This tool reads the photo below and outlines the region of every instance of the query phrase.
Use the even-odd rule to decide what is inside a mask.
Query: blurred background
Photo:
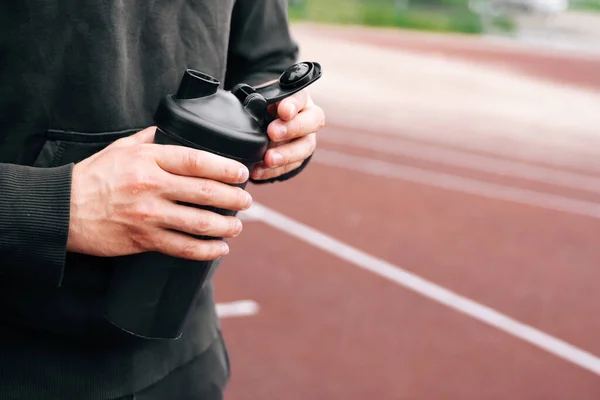
[[[308,90],[327,115],[327,125],[318,135],[318,148],[308,168],[291,182],[249,188],[256,202],[243,216],[244,234],[230,242],[231,251],[215,278],[218,307],[233,369],[228,400],[265,399],[600,399],[600,0],[290,0],[289,15],[302,58],[322,64],[325,75]]]

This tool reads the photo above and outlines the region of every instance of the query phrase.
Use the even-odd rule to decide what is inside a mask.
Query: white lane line
[[[508,176],[586,191],[600,193],[600,178],[577,173],[567,172],[549,168],[530,165],[521,162],[496,159],[484,156],[419,144],[400,139],[393,139],[375,138],[350,132],[341,133],[334,131],[322,136],[320,140],[327,142],[347,145],[364,149],[373,150],[383,153],[402,156],[437,163],[465,168],[504,176]]]
[[[256,218],[252,215],[249,213],[245,211],[239,211],[236,216],[242,221],[245,222],[249,222],[256,221]]]
[[[248,316],[252,316],[257,314],[259,309],[258,305],[255,301],[249,300],[241,300],[233,302],[225,303],[217,303],[216,305],[217,315],[221,318],[241,317]]]
[[[363,128],[356,126],[334,125],[330,126],[324,136],[337,132],[345,133],[352,132],[370,137],[369,131],[377,132],[379,137],[412,139],[418,141],[425,139],[433,146],[438,145],[452,146],[460,151],[482,152],[491,156],[505,157],[510,159],[517,157],[525,161],[536,162],[543,164],[550,164],[551,167],[571,169],[588,172],[594,174],[600,173],[600,163],[597,156],[597,146],[594,146],[595,140],[590,139],[586,144],[578,144],[576,139],[571,142],[563,142],[559,144],[547,145],[542,141],[535,143],[516,136],[509,138],[504,134],[494,134],[487,138],[465,134],[457,136],[440,134],[430,135],[420,131],[401,130],[384,127],[378,130],[377,127]],[[443,128],[439,125],[431,128],[435,132]]]
[[[380,176],[400,179],[412,182],[475,195],[490,198],[514,202],[593,218],[600,219],[600,204],[541,192],[480,181],[473,179],[411,167],[396,164],[327,150],[321,149],[316,151],[313,160],[317,163],[353,170],[359,172]]]
[[[265,223],[344,260],[360,268],[373,273],[475,319],[525,341],[591,372],[600,375],[600,358],[584,350],[578,348],[564,341],[509,317],[491,308],[476,302],[422,278],[397,266],[352,247],[312,228],[270,209],[255,203],[249,211],[256,217],[261,219]]]

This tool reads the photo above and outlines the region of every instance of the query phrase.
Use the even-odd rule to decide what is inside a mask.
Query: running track
[[[229,242],[232,250],[216,276],[217,300],[221,303],[250,300],[259,306],[246,316],[221,319],[231,358],[233,373],[227,400],[274,399],[428,399],[600,399],[600,170],[578,164],[574,153],[572,166],[522,160],[417,139],[395,132],[391,134],[343,125],[343,115],[329,115],[313,164],[301,176],[286,184],[250,187],[256,204],[246,216],[244,234]],[[436,42],[400,32],[397,36],[349,36],[352,41],[368,41],[384,47],[408,48],[412,51],[444,53],[477,63],[507,65],[522,72],[595,90],[600,89],[600,60],[570,59],[566,56],[525,54],[467,44],[461,40]]]

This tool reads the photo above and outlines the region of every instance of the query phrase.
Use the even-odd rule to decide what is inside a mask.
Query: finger
[[[302,162],[297,162],[295,163],[286,165],[286,166],[275,168],[266,168],[261,166],[257,166],[252,173],[252,178],[256,180],[264,180],[274,178],[282,175],[292,171],[298,168],[302,165]]]
[[[152,126],[138,132],[126,138],[127,139],[129,139],[135,143],[133,144],[138,144],[151,143],[153,142],[156,131],[156,127]]]
[[[155,154],[155,159],[160,168],[172,174],[206,178],[232,184],[239,184],[245,182],[248,178],[249,172],[247,167],[237,161],[230,159],[211,153],[182,146],[168,145],[157,145],[154,150]]]
[[[280,118],[286,121],[293,119],[295,116],[307,106],[310,98],[306,90],[301,90],[293,95],[286,98],[279,102],[277,108],[277,112]]]
[[[214,207],[238,211],[248,209],[252,203],[252,198],[250,194],[242,189],[219,182],[207,179],[178,176],[171,176],[165,186],[165,191],[162,196],[168,200],[179,201],[194,204]]]
[[[214,260],[229,253],[229,247],[224,241],[218,240],[202,240],[196,239],[181,233],[165,230],[161,230],[156,233],[155,245],[152,250],[160,252],[174,257],[200,261],[205,261]]]
[[[303,137],[270,149],[266,152],[263,159],[266,167],[271,168],[283,166],[297,162],[302,161],[310,156],[316,150],[316,133],[312,133]]]
[[[221,215],[211,211],[165,201],[161,207],[161,211],[160,215],[155,217],[156,219],[155,223],[164,228],[171,229],[189,234],[222,238],[232,238],[238,236],[241,232],[243,228],[241,221],[235,217]]]
[[[120,139],[111,144],[111,147],[119,147],[132,146],[138,144],[144,144],[153,142],[156,130],[156,126],[151,126],[136,133],[127,137]]]
[[[277,119],[268,126],[267,132],[271,140],[278,142],[289,140],[303,136],[313,132],[319,131],[325,124],[325,116],[323,111],[319,106],[313,105],[303,110],[294,118],[288,121],[281,119]]]

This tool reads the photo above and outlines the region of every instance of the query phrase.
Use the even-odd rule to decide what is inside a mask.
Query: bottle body
[[[186,146],[214,153],[241,162],[251,171],[263,158],[270,144],[266,129],[272,118],[267,106],[295,94],[321,77],[321,68],[319,63],[304,62],[292,66],[280,76],[278,81],[256,89],[244,83],[239,84],[230,91],[219,89],[220,82],[211,76],[196,70],[186,69],[176,94],[163,96],[153,117],[157,126],[154,142],[158,144]],[[159,339],[177,339],[202,288],[214,273],[219,261],[192,261],[153,252],[113,258],[113,273],[107,292],[105,317],[117,327],[139,337]],[[235,211],[182,203],[186,206],[202,208],[227,216],[235,216]],[[236,186],[245,188],[248,182]],[[196,236],[200,241],[207,237]]]
[[[116,258],[113,264],[113,274],[108,289],[106,307],[106,318],[117,327],[137,336],[154,339],[176,339],[180,336],[191,309],[202,288],[211,278],[219,264],[219,260],[205,261],[186,260],[155,252],[151,252]],[[157,128],[154,141],[156,144],[190,146],[177,138],[177,136]],[[189,204],[184,205],[210,210],[222,215],[234,216],[237,211]],[[258,161],[238,160],[251,170]],[[245,188],[247,182],[236,186]],[[194,236],[201,240],[208,237]]]

